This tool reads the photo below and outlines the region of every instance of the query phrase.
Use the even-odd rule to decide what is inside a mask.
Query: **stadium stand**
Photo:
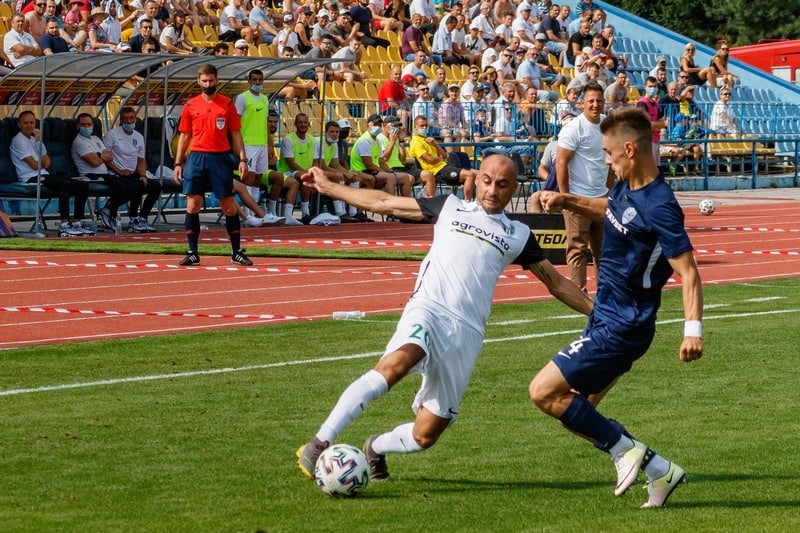
[[[742,80],[732,90],[731,102],[740,125],[739,137],[732,139],[709,138],[697,140],[704,147],[703,182],[685,185],[690,188],[710,187],[709,176],[752,173],[754,184],[756,172],[794,172],[790,183],[797,184],[797,145],[800,139],[800,105],[796,104],[800,95],[798,88],[732,59],[730,65]],[[377,110],[377,88],[386,80],[393,65],[405,65],[400,56],[400,32],[377,30],[374,35],[391,43],[388,47],[363,46],[357,69],[367,73],[364,83],[330,81],[317,88],[311,98],[304,100],[271,100],[280,117],[276,144],[290,130],[294,115],[303,111],[310,116],[312,134],[319,134],[325,120],[346,119],[354,126],[350,138],[355,140],[366,126],[365,118]],[[631,83],[628,100],[636,101],[642,93],[644,81],[659,55],[666,54],[668,80],[675,80],[679,69],[678,59],[688,39],[598,0],[597,3],[608,15],[607,23],[615,25],[614,53],[629,59],[626,70]],[[134,102],[142,117],[147,117],[146,135],[148,167],[153,172],[163,163],[169,166],[169,152],[162,143],[163,115],[177,116],[173,106],[182,102],[179,96],[168,96],[170,109],[154,118],[142,91],[111,100],[97,115],[102,118],[103,129],[110,127],[119,108]],[[552,104],[542,104],[545,125],[524,121],[542,120],[539,113],[515,114],[514,144],[541,147],[557,132],[557,128],[543,127],[555,123]],[[219,30],[214,25],[188,27],[188,34],[196,46],[210,48],[219,42]],[[694,102],[698,114],[705,120],[718,98],[718,91],[706,85],[697,86]],[[272,44],[252,43],[247,58],[230,60],[268,60],[277,57],[277,42]],[[468,77],[468,65],[444,66],[447,84],[463,85]],[[9,182],[7,167],[0,169],[0,198],[20,188]],[[75,114],[65,106],[50,105],[46,116],[67,119]],[[697,65],[706,64],[715,50],[697,42]],[[460,149],[474,155],[476,165],[483,151],[481,144],[461,143]],[[242,87],[241,74],[251,65],[237,65],[237,69],[226,71],[223,76],[237,72],[239,85],[234,91],[234,80],[228,93],[233,95]],[[532,150],[534,156],[525,161],[524,175],[536,167],[539,150]],[[294,69],[296,62],[289,61],[269,72],[286,76],[285,70]],[[571,76],[573,70],[561,66],[553,55],[549,60],[556,71]],[[6,102],[0,104],[11,117],[23,107]],[[0,22],[11,15],[9,5],[0,1]],[[435,68],[426,64],[424,84],[434,79]],[[44,123],[54,134],[65,124],[48,120]],[[179,68],[185,59],[169,58],[167,69]],[[265,85],[265,92],[277,93],[283,81]],[[0,127],[0,161],[3,151],[6,125]],[[282,23],[282,9],[275,9],[277,24]],[[566,84],[556,88],[560,97],[564,96]],[[209,15],[218,17],[221,12],[212,10]],[[16,194],[24,196],[30,191],[18,190]],[[292,78],[304,71],[298,67]],[[7,26],[0,25],[0,32],[7,31]],[[670,169],[667,159],[664,169]]]

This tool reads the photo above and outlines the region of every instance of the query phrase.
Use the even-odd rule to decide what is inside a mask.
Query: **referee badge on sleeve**
[[[219,130],[223,130],[225,127],[226,119],[223,117],[220,117],[216,118],[216,128]]]

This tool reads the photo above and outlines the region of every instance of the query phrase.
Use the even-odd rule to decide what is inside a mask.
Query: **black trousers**
[[[63,176],[55,174],[42,175],[42,184],[55,194],[58,198],[59,212],[61,220],[69,220],[69,204],[70,198],[74,197],[74,220],[79,221],[83,220],[85,213],[85,208],[89,193],[89,184]],[[27,182],[35,182],[36,178],[32,178]]]

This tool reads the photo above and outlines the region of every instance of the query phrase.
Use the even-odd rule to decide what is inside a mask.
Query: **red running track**
[[[3,297],[0,306],[0,349],[28,346],[208,330],[300,320],[328,319],[334,310],[360,310],[372,314],[400,312],[411,292],[418,262],[396,261],[255,258],[255,268],[231,266],[227,257],[203,257],[200,268],[177,268],[177,256],[113,254],[89,254],[0,251],[0,287]],[[713,216],[703,217],[692,207],[687,208],[686,224],[694,244],[704,283],[728,283],[800,276],[800,230],[797,201],[770,202],[767,210],[762,203],[740,205],[722,203]],[[245,247],[306,247],[413,250],[426,250],[432,233],[431,226],[390,223],[379,223],[321,227],[245,229]],[[494,302],[530,302],[550,297],[540,282],[517,267],[510,267],[498,284]],[[127,235],[110,239],[183,242],[181,232],[166,232],[143,236]],[[223,230],[204,231],[205,243],[226,242]]]

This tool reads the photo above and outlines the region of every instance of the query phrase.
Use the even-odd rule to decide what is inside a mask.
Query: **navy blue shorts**
[[[601,324],[594,325],[590,322],[579,339],[562,349],[552,360],[558,366],[569,385],[574,389],[584,395],[594,394],[603,390],[619,376],[629,371],[634,361],[643,356],[651,344],[654,334],[654,328],[649,332],[641,332],[632,338],[627,338]]]
[[[187,195],[202,195],[209,191],[213,192],[216,198],[230,197],[234,195],[233,185],[235,162],[235,158],[232,153],[228,152],[221,153],[191,152],[187,160],[182,173],[183,181],[183,187],[182,192]]]

